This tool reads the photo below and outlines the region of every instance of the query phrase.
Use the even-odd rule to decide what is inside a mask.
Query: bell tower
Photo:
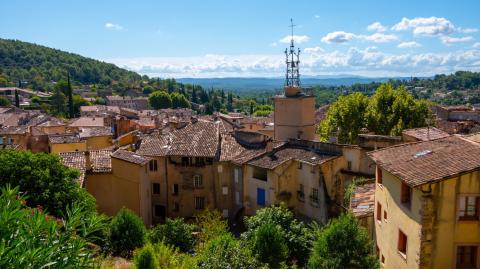
[[[291,36],[290,47],[285,50],[286,62],[286,69],[284,91],[283,95],[274,96],[274,140],[285,141],[291,138],[309,140],[315,140],[315,97],[312,95],[308,95],[303,92],[301,87],[299,66],[300,62],[300,49],[295,49],[294,42],[293,27],[294,29],[293,19],[291,19],[291,23],[289,27],[291,28]]]

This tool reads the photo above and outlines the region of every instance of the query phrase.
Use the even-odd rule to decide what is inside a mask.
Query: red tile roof
[[[411,137],[413,137],[420,141],[435,140],[433,139],[443,138],[449,136],[449,134],[448,133],[434,127],[421,127],[423,128],[407,129],[403,130],[402,134],[407,135]]]
[[[367,183],[362,185],[356,186],[353,194],[351,199],[350,208],[353,214],[358,217],[366,216],[374,213],[374,209],[375,201],[375,182],[372,183]]]
[[[392,174],[399,178],[411,187],[415,187],[453,177],[465,173],[480,169],[480,144],[455,136],[449,136],[449,137],[432,140],[398,145],[367,153],[378,165]]]

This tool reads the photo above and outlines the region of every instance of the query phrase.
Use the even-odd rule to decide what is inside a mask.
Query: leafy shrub
[[[0,190],[0,268],[88,268],[94,266],[93,254],[86,241],[82,237],[77,236],[77,232],[82,229],[88,234],[92,232],[88,226],[77,226],[82,224],[68,221],[70,220],[62,221],[44,213],[39,209],[34,209],[26,207],[24,197],[19,194],[19,186],[11,189],[8,185]],[[75,219],[83,217],[80,214],[81,210],[75,210],[75,206],[69,219]]]
[[[146,230],[144,225],[141,219],[134,213],[128,209],[122,208],[112,220],[110,229],[109,238],[110,247],[114,255],[119,255],[125,257],[130,257],[134,249],[141,247],[145,244],[146,238]]]
[[[194,246],[195,240],[193,234],[194,229],[194,225],[189,224],[185,223],[182,218],[172,219],[167,218],[165,224],[156,226],[152,229],[149,234],[149,240],[153,243],[162,242],[168,245],[171,245],[180,249],[181,251],[186,252],[192,250]]]
[[[245,223],[247,231],[242,234],[242,238],[248,241],[255,236],[257,229],[266,224],[272,224],[279,227],[282,231],[283,236],[288,248],[290,258],[297,261],[302,266],[307,260],[313,241],[313,231],[302,222],[296,219],[291,211],[283,204],[279,206],[266,207],[256,211],[256,215],[245,218]]]
[[[59,157],[51,154],[39,153],[35,154],[28,151],[0,150],[0,187],[10,184],[12,186],[18,186],[20,192],[24,193],[28,196],[27,201],[27,205],[31,207],[42,206],[45,211],[57,217],[65,217],[66,210],[74,204],[80,204],[86,214],[96,212],[96,207],[95,200],[84,188],[83,190],[76,181],[79,175],[78,171],[64,166]]]
[[[230,234],[223,234],[207,242],[198,255],[197,264],[198,268],[216,269],[231,268],[236,268],[240,269],[247,268],[260,268],[259,263],[257,262],[248,248],[244,246]]]
[[[200,231],[198,238],[200,243],[204,243],[216,237],[220,236],[224,234],[228,234],[228,226],[226,222],[222,217],[220,212],[217,210],[206,210],[196,216],[196,223]]]
[[[333,219],[320,231],[318,231],[311,256],[308,263],[308,268],[322,269],[365,268],[379,268],[379,263],[377,258],[372,254],[373,244],[369,238],[366,230],[358,225],[356,218],[351,214],[344,214],[337,219]]]
[[[135,251],[134,256],[134,262],[136,269],[157,269],[159,265],[158,264],[153,246],[151,244],[147,244],[142,248]]]
[[[280,227],[270,223],[261,225],[255,232],[254,235],[250,240],[251,242],[252,251],[260,262],[268,264],[270,268],[276,269],[281,267],[285,262],[288,256],[288,249],[285,242],[283,233]]]

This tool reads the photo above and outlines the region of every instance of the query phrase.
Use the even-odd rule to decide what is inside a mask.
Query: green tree
[[[150,242],[154,243],[163,242],[164,244],[171,245],[180,249],[181,251],[186,252],[192,250],[194,246],[195,240],[193,233],[195,227],[194,225],[185,223],[183,218],[179,218],[173,219],[167,218],[165,224],[158,225],[151,229],[148,236]]]
[[[143,89],[143,94],[149,95],[150,94],[154,92],[155,90],[155,88],[149,85],[146,85]]]
[[[134,260],[135,268],[138,269],[155,269],[159,268],[159,266],[153,246],[149,243],[140,249],[139,249],[134,252]]]
[[[55,88],[54,92],[50,98],[51,108],[51,110],[54,115],[63,116],[65,115],[66,108],[65,104],[66,100],[66,98],[64,94],[61,90]]]
[[[269,268],[276,269],[281,267],[285,262],[289,255],[289,251],[284,238],[283,230],[282,228],[271,223],[266,223],[257,228],[254,233],[252,238],[250,240],[252,251],[256,255],[257,259],[261,262],[269,265]]]
[[[150,95],[148,99],[151,106],[155,109],[163,109],[172,107],[172,100],[171,95],[163,91],[157,91],[150,94]]]
[[[123,207],[112,220],[110,229],[109,238],[110,245],[113,255],[119,255],[125,257],[130,257],[133,251],[137,248],[141,247],[145,244],[146,240],[146,229],[141,219],[130,210]]]
[[[190,108],[191,106],[191,105],[187,98],[183,94],[175,92],[174,91],[171,95],[172,103],[172,107],[175,108]]]
[[[241,269],[260,268],[260,264],[256,260],[248,247],[242,245],[240,241],[235,239],[231,234],[227,233],[228,234],[222,234],[206,242],[198,254],[197,263],[198,268],[212,269],[235,268]]]
[[[343,214],[337,219],[331,220],[322,230],[317,232],[316,240],[308,264],[308,268],[323,269],[339,269],[348,268],[357,269],[370,268],[374,269],[380,267],[378,260],[373,253],[373,244],[369,238],[366,230],[358,225],[356,218],[351,214]]]
[[[15,105],[16,107],[20,107],[20,101],[19,94],[17,89],[15,89]]]
[[[79,95],[73,95],[72,99],[73,101],[73,115],[79,115],[80,113],[80,107],[83,106],[88,106],[92,104],[90,103],[83,98]]]
[[[222,218],[221,213],[217,210],[205,210],[196,216],[195,222],[200,232],[197,237],[200,243],[204,243],[209,241],[217,237],[228,233],[228,226],[226,221]]]
[[[245,218],[245,225],[247,229],[241,236],[249,242],[254,237],[257,230],[263,225],[270,224],[280,227],[289,251],[289,255],[292,260],[296,260],[301,266],[307,261],[309,252],[313,242],[313,231],[302,222],[297,220],[292,213],[284,204],[277,206],[266,207],[256,211],[256,215]]]
[[[95,199],[75,181],[79,175],[79,171],[65,167],[58,156],[50,154],[40,153],[35,154],[29,151],[0,150],[0,186],[4,186],[8,184],[12,186],[18,186],[20,191],[28,196],[28,205],[32,207],[41,206],[50,214],[60,217],[64,217],[69,207],[79,203],[85,205],[86,212],[96,212]]]
[[[24,196],[20,195],[18,187],[12,189],[8,185],[1,188],[0,201],[0,240],[1,244],[0,251],[0,268],[89,268],[94,267],[94,254],[92,249],[82,237],[78,236],[78,232],[82,230],[86,233],[91,233],[91,227],[82,225],[77,222],[72,222],[68,219],[61,221],[43,212],[39,209],[33,209],[25,206]],[[73,210],[75,216],[71,216],[71,219],[77,219],[82,218],[82,210]]]
[[[339,143],[348,143],[353,144],[357,141],[357,137],[361,130],[365,125],[365,113],[368,103],[368,98],[361,93],[355,93],[345,96],[340,96],[338,100],[330,107],[325,118],[321,123],[318,130],[322,141],[327,141],[329,137],[336,134]]]
[[[70,80],[70,75],[71,74],[67,73],[67,86],[68,104],[68,108],[69,116],[70,118],[74,118],[75,114],[74,102],[73,97],[73,91]]]
[[[9,100],[6,98],[2,96],[0,96],[0,106],[9,106],[11,104],[10,100]]]

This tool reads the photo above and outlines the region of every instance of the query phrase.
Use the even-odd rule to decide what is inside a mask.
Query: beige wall
[[[401,187],[401,181],[393,175],[382,169],[383,181],[382,186],[377,185],[375,195],[375,209],[374,214],[377,245],[380,251],[380,255],[385,256],[385,268],[419,268],[418,262],[420,247],[420,236],[421,228],[420,221],[421,217],[419,213],[421,208],[421,192],[417,189],[413,190],[411,206],[410,210],[400,203]],[[399,229],[408,236],[407,245],[407,251],[406,260],[397,250],[397,246],[399,233]],[[377,203],[380,203],[382,207],[381,217],[381,221],[377,221]],[[383,217],[384,211],[387,211],[387,221]]]
[[[298,138],[309,140],[316,140],[315,131],[315,98],[312,96],[305,96],[303,97],[278,97],[274,98],[274,104],[275,108],[274,117],[274,137],[276,140],[285,141],[289,138]],[[300,136],[298,132],[302,132]]]

